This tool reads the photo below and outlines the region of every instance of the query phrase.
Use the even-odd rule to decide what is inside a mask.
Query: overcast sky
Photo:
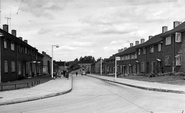
[[[27,39],[29,44],[37,48],[40,52],[44,51],[51,56],[51,46],[57,44],[61,47],[57,48],[54,48],[54,59],[57,60],[68,61],[73,60],[82,56],[91,55],[95,57],[96,59],[100,57],[107,58],[116,53],[120,48],[129,47],[130,43],[135,43],[136,40],[143,38],[148,41],[148,35],[155,35],[161,33],[162,29],[164,25],[168,26],[168,29],[172,29],[173,21],[177,20],[180,21],[185,21],[185,0],[1,0],[1,24],[7,24],[5,17],[11,17],[11,29],[17,29],[17,37],[23,37],[23,39]],[[10,20],[9,23],[10,26]]]

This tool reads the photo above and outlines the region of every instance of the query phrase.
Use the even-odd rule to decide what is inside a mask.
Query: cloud
[[[53,30],[46,28],[41,28],[38,32],[38,34],[45,34],[51,32]]]
[[[30,13],[35,16],[38,17],[45,17],[51,19],[55,18],[54,17],[52,12],[50,11],[60,11],[64,9],[68,3],[72,1],[73,0],[26,0],[25,2],[24,0],[19,10],[22,11]]]

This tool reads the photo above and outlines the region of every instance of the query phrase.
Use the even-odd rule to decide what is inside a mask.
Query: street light
[[[103,66],[102,65],[103,61],[102,63],[102,58],[100,58],[100,75],[102,75],[102,68]]]
[[[120,60],[120,57],[115,57],[115,81],[117,77],[117,61]]]
[[[59,48],[59,46],[57,45],[52,45],[52,56],[51,69],[51,76],[53,79],[53,47]]]

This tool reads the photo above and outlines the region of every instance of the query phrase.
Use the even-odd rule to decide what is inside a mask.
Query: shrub
[[[183,72],[178,72],[173,75],[177,76],[185,76],[185,73]]]

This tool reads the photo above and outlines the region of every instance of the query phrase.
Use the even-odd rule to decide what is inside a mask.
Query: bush
[[[156,74],[152,73],[149,73],[145,75],[148,77],[156,77]]]
[[[185,76],[185,73],[183,72],[178,72],[173,75],[177,76]]]

